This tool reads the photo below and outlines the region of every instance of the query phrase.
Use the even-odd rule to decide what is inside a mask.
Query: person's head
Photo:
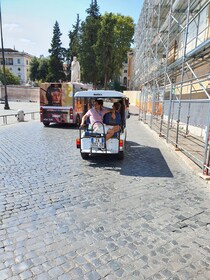
[[[115,109],[115,111],[119,112],[121,107],[121,104],[118,102],[114,102],[113,105],[113,109]]]
[[[103,100],[97,100],[97,98],[94,102],[94,108],[97,110],[101,110],[103,106]]]
[[[52,94],[52,102],[56,104],[59,104],[61,101],[61,95],[60,91],[54,91]]]

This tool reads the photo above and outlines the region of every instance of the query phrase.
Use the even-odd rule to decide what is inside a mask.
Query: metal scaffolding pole
[[[188,26],[189,21],[190,9],[190,0],[188,0],[187,17],[185,29],[183,35],[184,33],[184,42],[182,58],[181,76],[181,87],[180,91],[179,100],[183,99],[182,98],[182,95],[183,85],[185,69],[186,53],[187,44],[188,32],[189,24]],[[179,106],[177,119],[177,123],[176,140],[176,148],[178,148],[179,129],[180,120],[181,108],[181,102],[179,102]]]
[[[198,108],[198,105],[205,103],[204,109],[207,106],[205,102],[210,102],[209,70],[206,66],[209,62],[210,38],[210,0],[145,0],[143,6],[136,29],[134,39],[136,48],[134,59],[132,84],[137,88],[142,84],[142,91],[139,97],[139,118],[145,122],[150,118],[149,124],[152,129],[159,130],[159,135],[166,137],[166,140],[174,143],[176,147],[195,157],[192,153],[181,146],[180,140],[183,135],[186,137],[192,128],[192,123],[196,119],[194,108]],[[208,158],[209,142],[204,149],[204,157],[206,163]],[[210,119],[205,116],[205,122],[201,120],[200,128],[203,129],[203,123],[209,127]],[[197,162],[201,163],[203,161],[197,158]],[[192,111],[191,103],[195,104]],[[161,118],[158,119],[157,112]],[[173,128],[176,123],[176,130]]]

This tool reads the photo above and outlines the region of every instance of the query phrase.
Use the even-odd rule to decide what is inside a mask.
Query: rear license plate
[[[91,137],[91,147],[94,148],[104,148],[104,138],[97,138],[93,137],[92,139]]]

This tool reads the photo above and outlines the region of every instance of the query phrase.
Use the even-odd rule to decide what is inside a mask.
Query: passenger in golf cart
[[[103,107],[103,101],[101,100],[97,100],[97,98],[94,102],[94,107],[88,110],[86,114],[82,117],[81,126],[82,127],[84,127],[84,125],[87,119],[89,120],[91,127],[92,125],[93,132],[98,133],[104,133],[107,134],[105,138],[107,142],[116,132],[120,131],[120,122],[119,113],[116,111],[120,109],[120,104],[117,102],[114,103],[112,109],[108,109]]]

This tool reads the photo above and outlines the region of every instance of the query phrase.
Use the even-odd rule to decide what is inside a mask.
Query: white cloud
[[[34,42],[29,39],[25,38],[20,38],[19,41],[25,44],[36,44]]]
[[[12,33],[17,32],[19,33],[23,31],[24,30],[20,27],[21,26],[15,23],[10,23],[8,24],[3,24],[3,30],[4,28],[5,32]]]

